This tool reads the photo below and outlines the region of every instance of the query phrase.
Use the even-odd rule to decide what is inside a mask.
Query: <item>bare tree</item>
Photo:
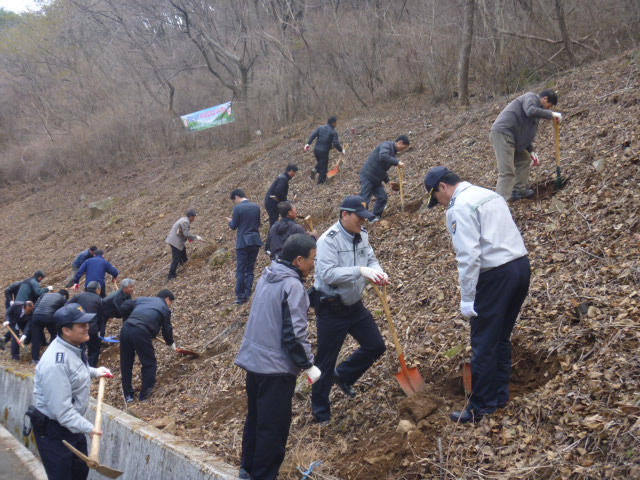
[[[572,49],[571,40],[566,23],[564,9],[564,0],[554,0],[554,4],[559,27],[562,38],[564,45],[565,50],[569,59],[570,64],[572,67],[576,65],[576,60]]]
[[[458,68],[458,84],[459,104],[463,106],[469,105],[469,91],[468,87],[469,81],[469,66],[473,37],[475,0],[465,0],[464,16],[462,40],[460,50]]]

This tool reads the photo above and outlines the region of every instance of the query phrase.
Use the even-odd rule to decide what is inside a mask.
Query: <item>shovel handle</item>
[[[395,325],[393,321],[389,305],[386,296],[386,285],[383,285],[382,291],[375,283],[371,283],[382,304],[388,323],[390,331],[392,335],[394,345],[399,356],[403,356],[404,351],[402,346],[400,343]]]
[[[309,215],[303,218],[308,227],[310,231],[312,231],[314,230],[314,226],[313,224],[311,215]]]
[[[555,141],[555,146],[556,166],[560,168],[560,123],[556,120],[554,119],[553,125],[554,123]]]
[[[400,191],[401,205],[401,211],[404,212],[404,188],[403,190],[404,184],[404,166],[400,166],[398,170],[399,184]]]
[[[94,430],[100,430],[102,423],[102,405],[104,396],[105,388],[105,376],[99,378],[99,388],[98,393],[94,426]],[[89,458],[99,463],[99,455],[100,439],[100,435],[93,435],[92,438],[91,449],[90,453]]]
[[[9,325],[7,325],[7,329],[9,330],[11,334],[15,339],[20,347],[23,347],[23,345],[19,338],[13,330]]]

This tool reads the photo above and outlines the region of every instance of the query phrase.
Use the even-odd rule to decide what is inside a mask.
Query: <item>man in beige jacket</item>
[[[176,270],[178,266],[187,262],[187,257],[185,243],[186,241],[203,240],[200,236],[190,234],[190,226],[193,222],[197,214],[193,208],[186,212],[186,216],[182,217],[174,224],[165,241],[171,246],[172,254],[172,260],[168,276],[168,280],[176,279]]]

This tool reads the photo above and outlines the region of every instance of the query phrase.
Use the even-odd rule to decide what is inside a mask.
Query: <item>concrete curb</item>
[[[35,480],[47,480],[47,476],[43,466],[39,459],[35,457],[31,451],[29,450],[15,438],[4,428],[0,425],[0,441],[2,441],[3,445],[8,445],[8,449],[15,455],[28,473],[32,475]]]
[[[119,479],[126,480],[237,480],[239,468],[227,464],[214,455],[189,445],[188,441],[159,430],[145,422],[108,405],[103,405],[103,414],[102,427],[104,434],[100,444],[100,464],[125,472]],[[8,367],[0,366],[0,409],[3,414],[0,421],[11,434],[25,445],[32,452],[37,454],[37,448],[30,438],[22,437],[22,427],[23,415],[29,404],[33,404],[33,376]],[[93,422],[95,414],[95,402],[92,398],[90,408],[86,416],[89,421]],[[88,478],[97,480],[105,478],[92,470]],[[115,388],[111,384],[106,388]]]

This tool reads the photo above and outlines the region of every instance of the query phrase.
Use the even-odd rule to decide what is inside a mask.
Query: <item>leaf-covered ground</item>
[[[404,133],[410,135],[413,147],[402,159],[407,164],[404,214],[397,193],[392,193],[384,220],[370,228],[372,245],[392,281],[388,294],[408,359],[425,376],[427,391],[407,400],[394,377],[398,364],[378,299],[368,290],[365,298],[388,341],[388,352],[357,384],[358,397],[352,401],[333,389],[333,421],[324,428],[311,423],[309,390],[302,384],[294,403],[294,418],[282,478],[301,478],[297,469],[321,459],[315,479],[529,478],[640,478],[640,359],[640,191],[640,52],[635,51],[552,79],[532,89],[557,88],[563,114],[561,164],[568,183],[559,193],[554,190],[555,169],[552,125],[542,120],[536,143],[543,164],[531,172],[535,198],[511,203],[513,215],[525,238],[533,268],[532,287],[515,330],[512,400],[507,407],[476,425],[456,425],[447,418],[450,411],[464,405],[460,368],[468,353],[469,325],[458,314],[457,270],[441,207],[425,211],[422,180],[429,167],[444,164],[477,185],[495,187],[496,169],[488,135],[491,124],[509,99],[476,100],[465,113],[415,95],[355,116],[342,112],[338,130],[349,148],[344,169],[329,185],[316,186],[307,175],[314,158],[301,152],[308,134],[321,120],[286,128],[271,138],[259,137],[248,147],[235,151],[217,150],[151,160],[108,172],[1,190],[0,278],[4,286],[41,268],[48,273],[45,283],[61,286],[76,253],[91,244],[99,244],[123,275],[138,280],[136,295],[152,295],[165,286],[176,292],[173,321],[178,345],[200,352],[198,359],[178,356],[158,343],[158,383],[153,400],[131,406],[129,412],[159,424],[230,463],[238,465],[245,403],[243,371],[233,365],[250,306],[234,307],[234,236],[223,219],[231,212],[230,190],[240,186],[260,205],[271,181],[291,161],[302,167],[290,190],[302,215],[312,215],[319,232],[336,220],[341,197],[359,192],[358,171],[376,144]],[[172,224],[190,206],[200,212],[192,229],[212,243],[189,246],[191,259],[171,284],[165,280],[171,253],[163,240]],[[88,203],[110,196],[116,199],[114,208],[96,219],[89,219]],[[116,371],[119,364],[117,347],[107,347],[101,361]],[[115,381],[108,390],[108,403],[124,409],[119,386]],[[409,434],[395,431],[401,420],[409,420]],[[257,276],[268,261],[262,253],[256,270]],[[108,333],[117,334],[120,321],[111,321]],[[355,346],[347,341],[342,352],[347,355]],[[28,354],[23,354],[22,367],[30,368]],[[311,311],[311,338],[315,341],[315,327]],[[12,363],[5,351],[1,362]],[[214,129],[196,135],[215,135]],[[213,255],[220,248],[231,253]]]

